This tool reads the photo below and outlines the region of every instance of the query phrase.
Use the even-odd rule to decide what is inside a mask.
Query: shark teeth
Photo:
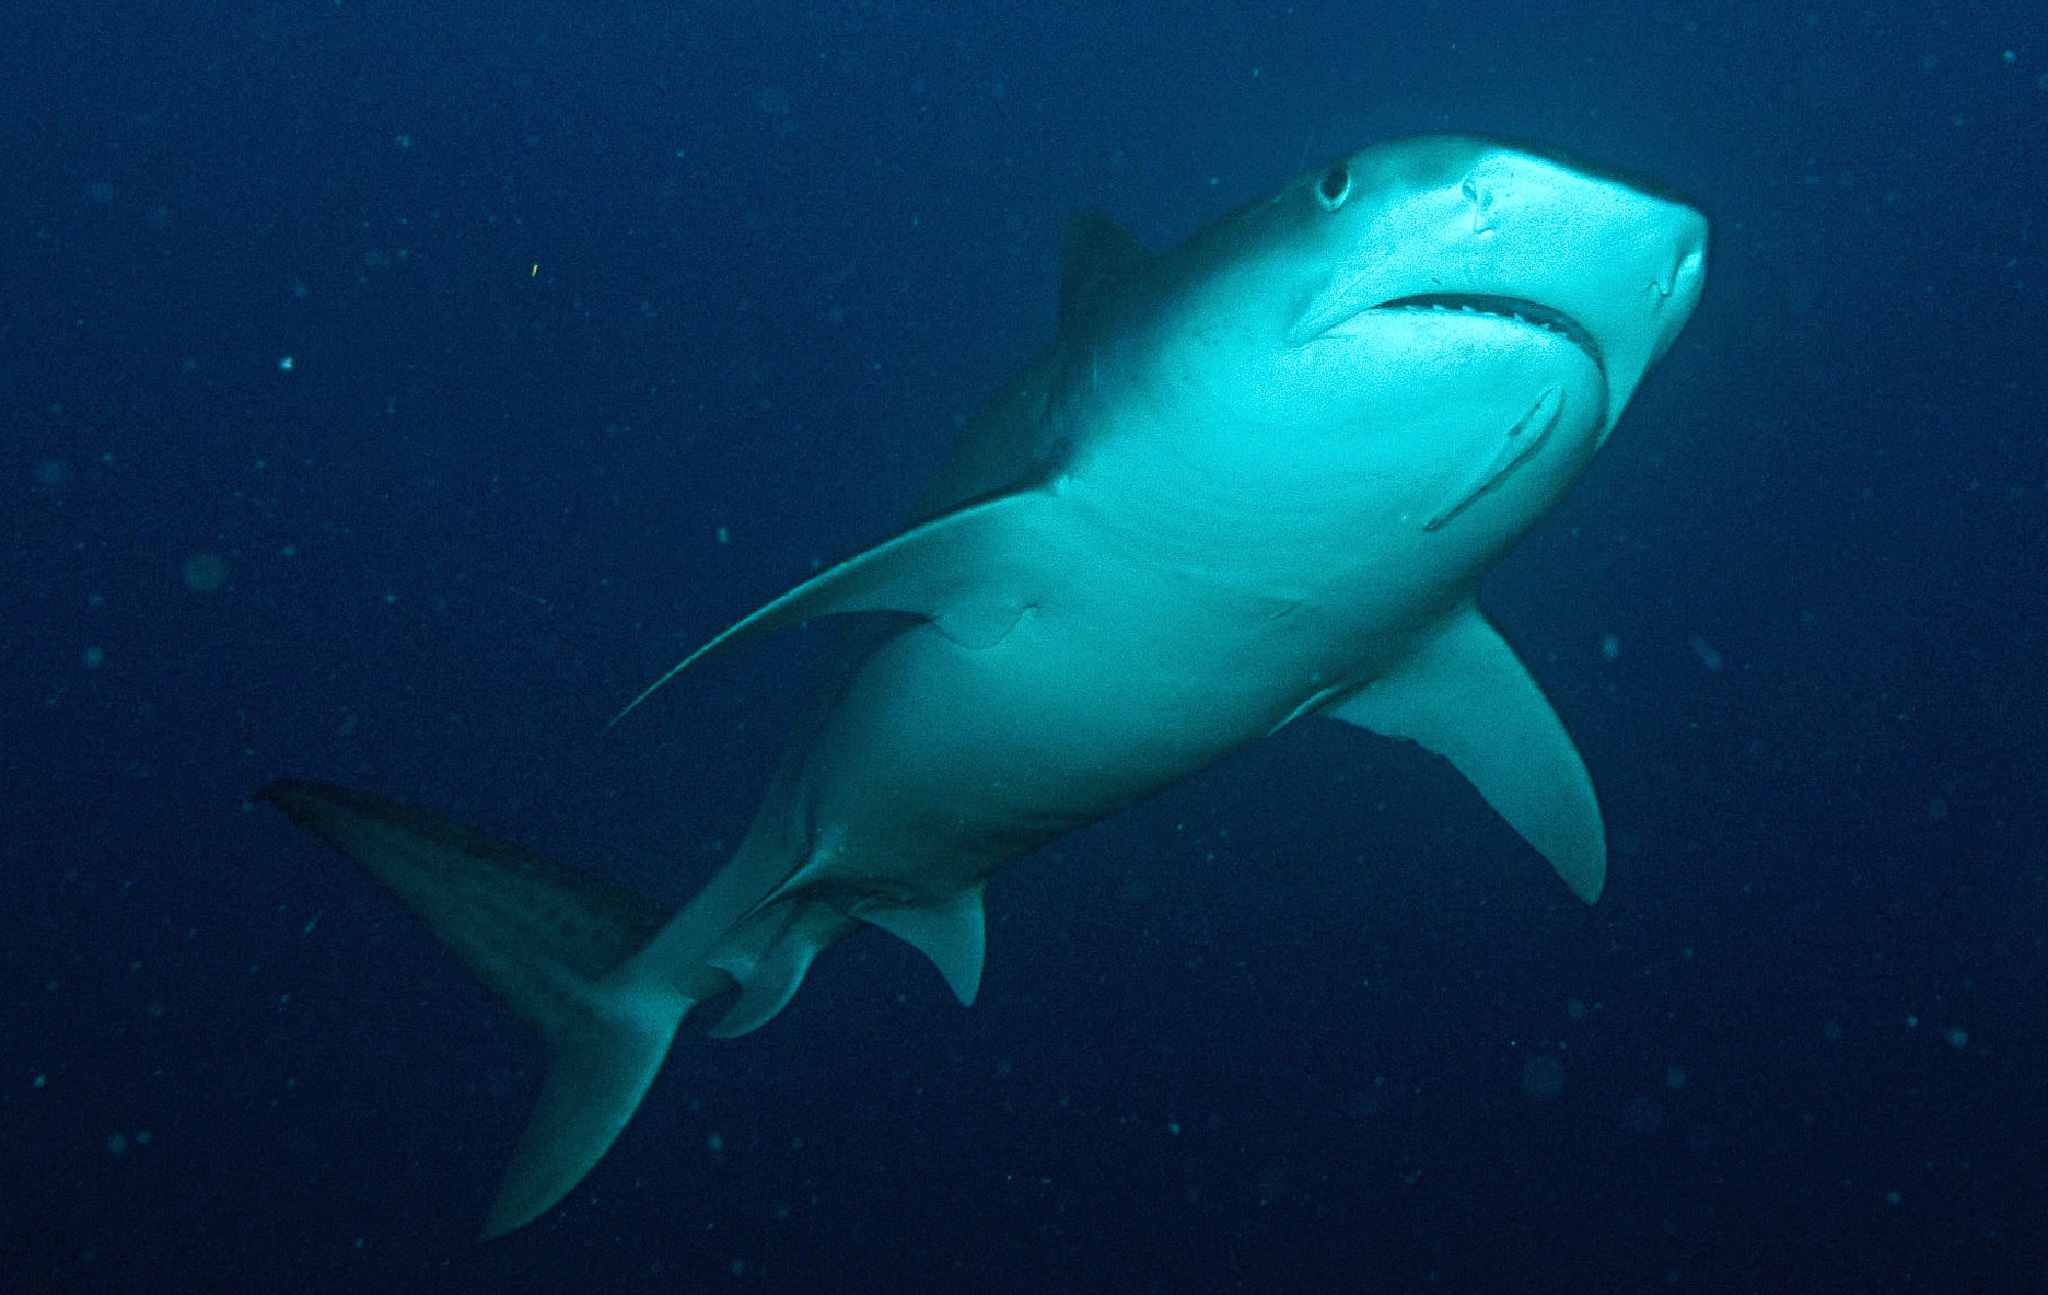
[[[1586,327],[1566,313],[1530,300],[1499,295],[1448,293],[1416,295],[1390,300],[1372,308],[1376,310],[1427,311],[1434,313],[1456,313],[1497,317],[1558,334],[1573,342],[1604,371],[1604,358],[1596,340]]]

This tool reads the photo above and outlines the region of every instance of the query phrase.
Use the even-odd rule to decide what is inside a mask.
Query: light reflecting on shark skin
[[[706,999],[731,998],[712,1034],[739,1035],[774,1018],[823,949],[865,924],[883,928],[926,953],[963,1004],[976,997],[986,948],[983,893],[1001,864],[1148,796],[1289,724],[1320,714],[1421,745],[1449,760],[1583,900],[1596,900],[1606,880],[1605,834],[1587,770],[1541,691],[1475,606],[1479,576],[1569,489],[1697,304],[1705,273],[1707,224],[1687,206],[1546,156],[1480,138],[1430,137],[1381,144],[1332,162],[1156,256],[1103,216],[1076,218],[1064,252],[1057,339],[993,397],[928,485],[907,529],[792,588],[713,639],[625,708],[708,654],[824,614],[895,613],[853,620],[732,861],[674,914],[583,873],[394,802],[323,784],[283,780],[260,793],[369,868],[544,1036],[551,1071],[485,1230],[497,1236],[542,1214],[590,1170],[631,1117],[686,1014]]]

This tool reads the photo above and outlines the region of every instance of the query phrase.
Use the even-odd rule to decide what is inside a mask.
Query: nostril
[[[1701,274],[1704,263],[1704,249],[1695,247],[1684,254],[1670,273],[1660,280],[1653,281],[1653,287],[1661,297],[1669,298],[1679,290],[1680,285],[1694,280]]]
[[[1494,197],[1491,189],[1483,187],[1468,175],[1461,184],[1461,194],[1473,206],[1473,229],[1475,233],[1488,231],[1495,226],[1489,211]]]
[[[1678,265],[1674,279],[1688,279],[1698,276],[1702,271],[1704,264],[1704,250],[1696,247],[1687,252]]]

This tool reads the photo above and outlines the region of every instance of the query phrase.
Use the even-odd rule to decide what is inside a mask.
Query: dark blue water
[[[2048,437],[2048,17],[2035,5],[1177,5],[381,0],[16,3],[0,16],[0,738],[0,1287],[25,1290],[2048,1290]],[[244,797],[277,775],[321,777],[416,801],[677,903],[741,833],[824,639],[803,631],[712,665],[609,734],[604,720],[684,650],[797,578],[890,532],[965,414],[1051,334],[1063,221],[1100,207],[1161,247],[1326,157],[1390,135],[1444,129],[1512,134],[1656,177],[1714,218],[1714,264],[1701,310],[1573,496],[1490,577],[1483,597],[1570,723],[1602,794],[1615,850],[1607,898],[1585,910],[1443,764],[1333,724],[1307,724],[1000,875],[982,1001],[962,1012],[918,955],[874,932],[831,950],[781,1019],[735,1043],[685,1037],[618,1148],[560,1210],[506,1241],[473,1240],[539,1080],[540,1049],[424,932],[339,857]]]

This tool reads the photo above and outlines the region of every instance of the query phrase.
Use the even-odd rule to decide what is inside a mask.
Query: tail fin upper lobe
[[[550,1048],[550,1068],[532,1121],[522,1138],[485,1228],[485,1237],[502,1235],[533,1220],[560,1200],[600,1159],[634,1112],[666,1056],[677,1026],[696,1001],[673,988],[621,972],[672,916],[667,910],[597,878],[419,810],[332,785],[281,779],[256,793],[362,865],[459,954],[475,975],[537,1029]]]

